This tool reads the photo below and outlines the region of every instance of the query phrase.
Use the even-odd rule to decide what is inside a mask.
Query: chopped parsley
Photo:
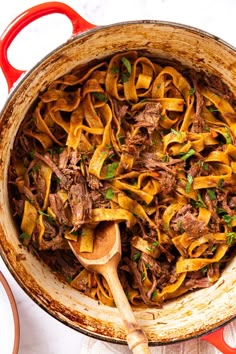
[[[130,77],[132,69],[130,61],[125,57],[123,57],[122,56],[121,61],[124,65],[127,71],[125,73],[124,70],[121,74],[121,79],[122,83],[124,83],[128,81]]]
[[[217,245],[213,245],[212,248],[212,252],[213,254],[216,250],[217,248]]]
[[[188,95],[191,95],[189,96],[193,95],[195,92],[195,88],[193,87],[189,90]]]
[[[20,234],[19,239],[23,240],[25,239],[29,239],[32,237],[30,235],[24,232]]]
[[[103,93],[97,92],[93,92],[93,96],[98,100],[102,102],[106,102],[108,99]]]
[[[214,112],[218,112],[218,109],[213,106],[209,106],[208,109],[209,112],[213,113]]]
[[[46,213],[45,214],[42,210],[38,210],[38,212],[39,214],[44,216],[47,217],[50,222],[53,222],[54,220],[54,218],[50,215]]]
[[[178,221],[177,224],[178,229],[180,233],[183,233],[184,231],[182,227],[182,221]]]
[[[203,128],[203,131],[206,132],[210,132],[210,128],[208,124],[206,122]]]
[[[119,164],[119,162],[113,162],[113,163],[107,166],[107,172],[105,176],[105,179],[112,179],[114,177],[115,173],[116,170]]]
[[[69,276],[66,277],[66,282],[70,284],[72,282],[73,278]]]
[[[141,99],[139,102],[139,103],[143,103],[147,101],[146,97],[145,99]]]
[[[191,175],[187,175],[187,181],[185,189],[186,193],[189,193],[191,189],[191,186],[193,182],[193,177]]]
[[[111,67],[110,69],[111,73],[116,74],[120,73],[119,72],[119,68],[114,66],[115,67]]]
[[[149,247],[146,247],[146,250],[152,253],[153,252],[153,248]]]
[[[224,180],[225,179],[221,178],[218,183],[219,190],[220,188],[222,191],[223,188]]]
[[[208,270],[208,266],[203,266],[205,267],[201,268],[201,272],[203,276],[205,276]]]
[[[216,195],[215,190],[211,189],[207,189],[207,193],[210,199],[211,200],[215,200],[216,199]]]
[[[223,134],[226,141],[226,144],[232,144],[232,140],[231,135],[227,132],[223,133]]]
[[[157,295],[157,290],[154,290],[151,296],[151,300],[154,300]]]
[[[216,208],[216,211],[218,215],[222,214],[226,214],[226,213],[225,209],[221,208]]]
[[[227,245],[232,246],[233,242],[234,243],[236,239],[236,232],[228,232],[226,233],[227,241]]]
[[[146,276],[145,272],[143,272],[142,271],[141,278],[143,282],[146,278]]]
[[[152,241],[152,246],[157,247],[155,246],[159,246],[159,242],[158,241],[154,241],[153,243]]]
[[[130,74],[128,73],[122,72],[121,75],[121,79],[122,83],[124,83],[128,81],[130,76]]]
[[[132,69],[130,61],[125,57],[122,57],[121,60],[124,65],[126,68],[129,75],[131,74]]]
[[[198,193],[197,197],[198,199],[196,203],[196,207],[201,208],[199,207],[207,208],[207,207],[202,198],[200,193]]]
[[[138,261],[141,255],[141,252],[140,251],[136,253],[133,255],[133,260],[134,262]]]
[[[181,160],[185,161],[190,157],[195,154],[195,150],[194,149],[190,149],[189,151],[181,156]]]
[[[222,218],[227,225],[230,226],[231,226],[231,222],[236,219],[236,216],[232,216],[228,214],[226,214],[222,216]]]
[[[210,170],[209,169],[209,167],[207,163],[203,162],[202,163],[202,168],[206,171]]]
[[[183,137],[182,136],[181,132],[176,131],[175,129],[171,128],[171,132],[177,136],[179,138]]]
[[[164,155],[162,159],[163,162],[168,162],[169,160],[169,159],[168,155]]]
[[[111,200],[112,200],[112,199],[114,195],[114,191],[110,188],[108,189],[107,190],[105,194],[105,198]]]

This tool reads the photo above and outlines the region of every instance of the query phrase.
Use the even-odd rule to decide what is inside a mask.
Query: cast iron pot
[[[11,214],[7,185],[7,175],[11,149],[18,129],[29,107],[49,83],[68,72],[76,66],[113,55],[118,52],[134,49],[142,50],[159,58],[177,61],[186,66],[195,68],[219,76],[236,94],[236,50],[228,44],[209,34],[194,28],[174,23],[155,21],[135,21],[115,24],[98,28],[83,19],[72,9],[63,3],[49,2],[34,7],[20,15],[11,23],[3,34],[0,41],[0,64],[10,89],[14,85],[1,114],[0,131],[0,249],[2,257],[17,282],[34,301],[51,315],[65,324],[79,331],[97,338],[113,342],[124,343],[126,335],[117,309],[102,305],[72,288],[67,284],[59,281],[46,265],[42,263],[19,244],[18,232]],[[235,353],[235,349],[228,347],[223,338],[223,326],[236,316],[236,256],[227,266],[219,280],[212,287],[187,294],[164,305],[162,309],[148,308],[135,310],[135,316],[146,332],[151,345],[167,344],[208,334],[203,338],[212,342],[224,353]],[[73,27],[73,35],[67,42],[48,55],[31,70],[25,73],[14,68],[9,62],[7,56],[8,47],[20,30],[35,19],[51,13],[63,13],[70,19]],[[218,328],[218,333],[211,333]]]

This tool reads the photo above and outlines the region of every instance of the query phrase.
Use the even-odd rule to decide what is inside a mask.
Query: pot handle
[[[18,352],[19,347],[20,331],[19,317],[17,307],[13,294],[9,285],[2,272],[0,270],[0,282],[4,288],[7,295],[9,299],[12,310],[13,318],[14,322],[15,332],[14,343],[13,350],[12,354],[17,354]]]
[[[201,339],[207,341],[213,345],[224,354],[236,354],[236,348],[233,348],[228,345],[225,341],[224,336],[224,327],[223,327],[218,330],[202,337]]]
[[[72,37],[79,33],[95,27],[96,26],[88,22],[80,16],[77,12],[67,5],[63,3],[59,2],[47,2],[35,6],[30,8],[15,18],[8,26],[3,33],[0,38],[0,65],[7,82],[9,91],[13,85],[16,81],[25,71],[18,70],[11,65],[8,60],[7,53],[9,46],[20,31],[29,24],[39,18],[49,14],[58,13],[64,14],[68,17],[72,24],[73,29],[72,33]]]

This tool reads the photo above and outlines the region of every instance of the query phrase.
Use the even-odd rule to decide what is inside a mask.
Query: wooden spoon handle
[[[142,329],[137,329],[127,334],[127,340],[129,348],[131,349],[134,354],[150,354],[151,352],[148,346],[148,342],[145,334]]]
[[[138,345],[134,348],[133,348],[132,352],[135,354],[150,354],[151,352],[149,348],[147,343],[142,343]]]
[[[148,346],[148,341],[146,336],[144,332],[140,327],[137,322],[131,307],[125,294],[117,274],[117,270],[112,267],[106,267],[102,273],[105,278],[106,279],[114,298],[115,303],[121,315],[122,320],[127,332],[127,340],[129,348],[136,354],[142,353],[145,354],[151,354],[150,350]]]

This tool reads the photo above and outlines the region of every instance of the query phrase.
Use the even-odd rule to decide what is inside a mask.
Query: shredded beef
[[[24,185],[23,189],[26,199],[27,199],[34,205],[36,209],[39,209],[40,208],[37,200],[37,196],[34,194],[33,194],[31,190]]]
[[[149,305],[153,305],[152,301],[150,300],[145,291],[142,281],[142,277],[140,272],[138,269],[137,264],[136,262],[132,262],[129,258],[126,257],[124,260],[125,262],[128,266],[133,276],[135,284],[133,285],[139,289],[141,297],[145,304]]]
[[[38,158],[47,164],[52,170],[56,175],[60,182],[60,185],[67,190],[68,190],[69,186],[69,181],[67,177],[61,172],[57,166],[53,161],[48,153],[47,152],[44,156],[36,152],[34,156]]]
[[[144,110],[140,112],[136,115],[134,117],[135,123],[136,121],[136,126],[143,127],[147,128],[148,133],[151,134],[153,131],[158,129],[159,121],[159,120],[161,116],[162,107],[160,103],[152,102],[148,102],[145,106]]]
[[[72,214],[72,223],[74,226],[74,230],[78,229],[84,222],[85,220],[90,218],[92,206],[92,203],[91,198],[89,194],[86,181],[83,176],[81,176],[77,178],[77,183],[71,186],[71,187],[68,194],[68,199],[70,206]]]
[[[194,85],[196,100],[196,112],[192,117],[192,123],[191,132],[196,133],[200,133],[204,131],[205,123],[205,122],[201,115],[204,103],[204,100],[202,95],[198,86],[197,80],[194,78],[192,78],[193,83]]]
[[[142,251],[141,260],[143,260],[146,265],[148,264],[149,269],[154,273],[154,274],[159,276],[162,270],[160,264],[152,257],[143,252]]]
[[[65,278],[73,278],[83,267],[75,257],[70,249],[64,250],[56,249],[54,252],[45,250],[40,252],[40,256],[57,274],[61,274]]]
[[[61,199],[57,194],[49,194],[49,198],[50,206],[52,210],[55,214],[56,215],[58,220],[61,224],[65,224],[70,225],[70,221],[65,208]]]
[[[180,159],[174,159],[172,158],[167,162],[160,161],[155,153],[145,151],[141,153],[138,159],[137,159],[135,167],[137,168],[141,168],[145,167],[149,170],[154,170],[154,169],[158,171],[161,170],[165,170],[165,171],[174,175],[176,174],[176,169],[184,166],[184,162]]]
[[[190,279],[186,281],[185,280],[184,286],[190,290],[191,290],[199,288],[206,288],[211,286],[212,284],[207,277],[203,277],[205,278],[195,279]]]
[[[171,225],[175,232],[179,231],[180,226],[183,231],[185,231],[192,239],[197,238],[201,236],[205,233],[207,233],[210,231],[204,222],[198,220],[197,217],[196,213],[191,205],[187,205],[182,207],[173,219]]]
[[[175,176],[174,176],[166,171],[159,171],[159,176],[158,181],[160,184],[160,191],[164,194],[168,194],[173,191],[176,185],[176,181],[177,183]]]

